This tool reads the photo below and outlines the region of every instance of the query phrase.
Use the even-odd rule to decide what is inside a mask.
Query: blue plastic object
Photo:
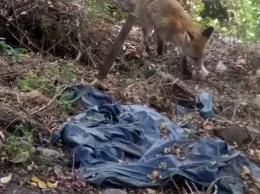
[[[202,186],[208,187],[216,179],[220,178],[216,183],[218,189],[217,193],[223,194],[238,193],[243,193],[243,183],[240,177],[240,171],[243,165],[248,167],[256,178],[260,178],[260,169],[254,164],[249,162],[247,158],[238,151],[229,146],[223,140],[207,138],[198,140],[190,140],[182,127],[175,124],[167,118],[159,113],[149,108],[139,105],[123,105],[116,102],[104,94],[90,87],[84,86],[75,86],[73,90],[75,98],[81,91],[86,92],[78,101],[87,108],[84,112],[76,116],[70,121],[62,124],[62,130],[53,136],[52,141],[55,142],[59,139],[63,140],[65,147],[69,148],[75,156],[75,163],[87,171],[80,174],[80,178],[85,179],[98,187],[104,187],[111,184],[127,188],[132,187],[159,187],[165,181],[171,180],[170,176],[179,175],[193,181]],[[164,149],[174,145],[184,145],[185,151],[185,160],[181,161],[173,154],[164,154]],[[202,111],[206,115],[211,116],[210,110],[211,105],[210,100],[212,97],[205,92],[199,97],[205,107]],[[162,177],[160,182],[154,183],[146,177],[155,170],[158,170]],[[168,139],[161,139],[160,127],[165,123],[169,133]],[[166,163],[166,168],[159,168],[162,163]]]
[[[209,119],[214,117],[213,110],[212,98],[212,94],[206,92],[202,92],[201,94],[200,92],[199,99],[200,103],[204,104],[203,105],[203,108],[198,112],[200,112],[200,116],[206,119],[209,118]]]

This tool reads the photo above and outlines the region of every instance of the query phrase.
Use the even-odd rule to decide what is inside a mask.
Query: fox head
[[[190,59],[193,65],[192,70],[192,78],[196,80],[205,80],[207,76],[209,73],[204,66],[203,61],[207,44],[211,36],[214,29],[212,26],[210,26],[202,31],[202,32],[194,34],[190,32],[186,31],[184,33],[184,46],[183,51],[186,56]]]

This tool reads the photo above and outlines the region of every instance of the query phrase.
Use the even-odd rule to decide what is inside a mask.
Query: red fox
[[[154,29],[154,31],[157,41],[156,40],[157,48],[157,54],[162,56],[163,46],[163,42],[169,42],[175,44],[179,49],[182,55],[182,63],[183,73],[190,76],[196,80],[205,80],[209,73],[204,66],[203,59],[208,41],[210,38],[214,29],[212,25],[201,32],[198,28],[193,22],[190,17],[184,10],[180,3],[176,0],[134,0],[135,7],[133,15],[138,18],[142,28],[142,34],[143,32],[141,49],[149,53],[149,47],[147,42],[149,33]],[[188,69],[186,56],[190,58],[193,64],[192,71],[191,73]]]

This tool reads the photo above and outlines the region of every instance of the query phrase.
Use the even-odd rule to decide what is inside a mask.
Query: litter
[[[173,176],[177,175],[186,178],[203,187],[208,187],[216,180],[216,188],[215,193],[225,194],[236,193],[243,193],[244,188],[243,181],[240,177],[242,167],[245,166],[250,169],[251,175],[256,178],[260,178],[260,171],[258,167],[252,163],[240,152],[231,147],[224,141],[214,138],[206,138],[195,140],[190,140],[184,129],[186,125],[178,126],[166,117],[155,111],[147,107],[140,105],[124,105],[115,101],[106,95],[90,87],[81,85],[71,88],[75,98],[80,93],[85,92],[78,101],[87,109],[67,122],[62,124],[62,130],[53,136],[52,142],[62,139],[65,147],[70,149],[74,155],[75,165],[86,170],[79,175],[80,179],[84,179],[98,187],[104,187],[111,185],[121,186],[125,188],[142,187],[158,187],[163,183],[169,181]],[[164,149],[173,146],[182,146],[185,159],[179,160],[176,154],[165,154]],[[204,93],[200,96],[207,105],[203,110],[211,116],[213,114],[210,109],[212,97],[208,93]],[[160,172],[160,177],[159,181],[155,182],[147,177],[155,170]],[[163,122],[168,131],[168,135],[166,139],[161,139],[160,128]],[[161,164],[165,164],[164,168]]]

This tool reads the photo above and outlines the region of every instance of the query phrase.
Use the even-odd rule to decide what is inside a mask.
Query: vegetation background
[[[198,21],[199,25],[204,27],[210,25],[216,26],[218,31],[231,36],[240,40],[252,43],[259,42],[260,40],[260,0],[238,0],[234,1],[226,0],[178,0],[192,16],[194,20]],[[100,0],[86,0],[88,4],[89,11],[93,18],[104,19],[112,21],[113,20],[121,20],[125,18],[126,14],[120,10],[114,5],[108,1]]]

